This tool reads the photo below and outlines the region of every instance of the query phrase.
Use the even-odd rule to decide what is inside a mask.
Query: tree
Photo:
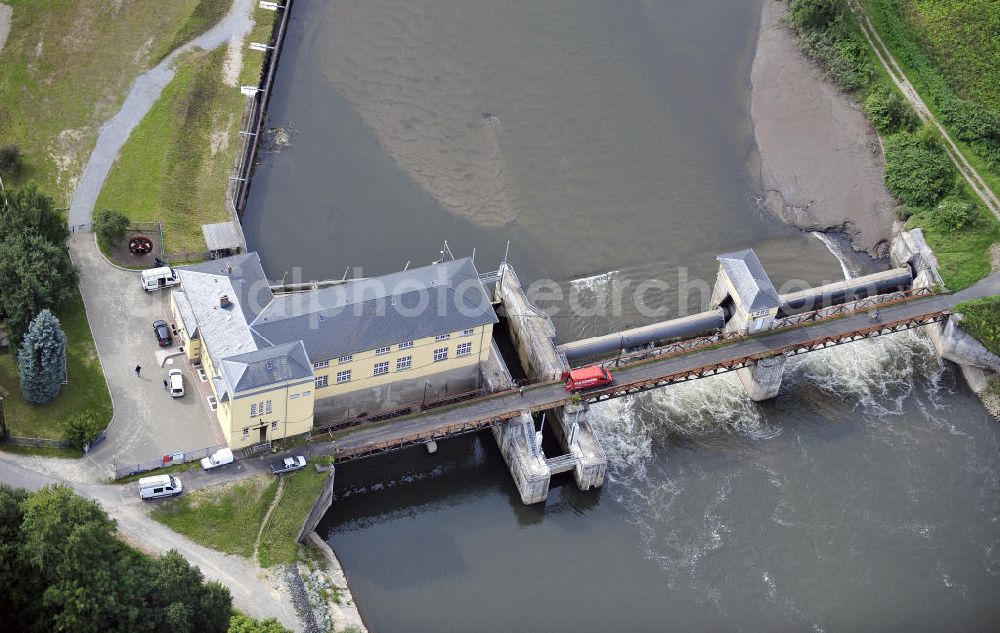
[[[23,168],[23,162],[18,145],[8,144],[0,148],[0,176],[6,176],[11,178],[15,178],[19,176]]]
[[[844,5],[842,0],[794,0],[790,7],[792,22],[801,30],[812,31],[826,28],[836,20],[843,13]]]
[[[100,434],[103,429],[103,425],[97,414],[91,411],[77,413],[69,419],[64,429],[64,439],[71,441],[78,448],[82,450],[88,445],[92,443]]]
[[[863,105],[866,114],[876,129],[883,134],[892,133],[901,130],[911,131],[916,125],[917,121],[916,115],[900,93],[882,84],[880,84],[866,96]]]
[[[122,213],[115,210],[106,209],[99,212],[95,218],[93,226],[95,232],[100,243],[104,248],[109,249],[118,244],[124,238],[130,224],[129,218]]]
[[[59,309],[74,296],[77,280],[77,273],[64,247],[52,244],[34,231],[12,234],[0,242],[0,312],[6,315],[11,339],[15,345],[19,344],[33,318],[44,308]]]
[[[942,148],[929,142],[926,135],[900,132],[885,139],[885,179],[887,187],[894,196],[906,205],[925,208],[933,206],[953,187],[955,174],[951,163]]]
[[[65,246],[69,233],[66,220],[55,207],[52,199],[39,191],[36,184],[32,182],[24,186],[7,190],[7,207],[0,212],[0,241],[13,235],[28,232],[35,232],[52,244],[60,247]]]
[[[66,377],[66,337],[61,328],[58,319],[47,309],[41,311],[33,321],[19,349],[18,362],[22,395],[28,402],[43,404],[51,401],[57,396]]]
[[[259,620],[237,613],[231,617],[228,633],[290,633],[290,631],[280,624],[275,618],[271,618],[264,620]]]
[[[223,633],[228,627],[232,611],[229,591],[215,582],[204,583],[200,570],[192,567],[174,550],[160,559],[152,559],[126,546],[116,535],[116,524],[97,503],[77,496],[66,486],[52,485],[30,494],[0,485],[0,587],[0,611],[3,615],[2,630],[33,631],[71,631],[85,633],[152,633],[162,631],[189,631],[199,633]]]

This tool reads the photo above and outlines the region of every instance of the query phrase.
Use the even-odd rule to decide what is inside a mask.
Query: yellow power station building
[[[171,311],[188,360],[200,367],[211,388],[218,419],[230,447],[235,448],[308,432],[316,421],[329,421],[362,416],[477,388],[480,364],[489,358],[493,326],[498,320],[472,261],[466,258],[320,289],[280,294],[273,294],[256,253],[248,253],[178,269],[181,287],[171,293]]]

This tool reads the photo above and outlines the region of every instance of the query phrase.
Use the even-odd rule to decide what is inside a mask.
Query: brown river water
[[[417,449],[338,468],[337,499],[319,529],[339,554],[365,621],[376,631],[988,630],[1000,617],[1000,429],[922,335],[909,333],[794,358],[777,399],[758,405],[747,400],[735,376],[720,376],[598,406],[593,413],[610,461],[605,488],[583,494],[557,476],[545,505],[523,507],[490,434],[444,441],[435,456]],[[265,155],[252,187],[244,230],[272,278],[307,279],[383,273],[436,260],[445,239],[456,256],[475,254],[480,271],[495,267],[510,239],[510,259],[524,283],[553,278],[573,297],[554,304],[560,339],[567,340],[653,320],[627,298],[615,314],[581,314],[570,302],[594,306],[627,280],[664,279],[673,290],[651,302],[668,317],[695,308],[707,296],[675,292],[680,278],[714,280],[717,253],[754,246],[775,282],[821,283],[880,266],[774,221],[761,207],[749,107],[749,75],[761,9],[757,0],[510,0],[506,2],[427,0],[296,0],[267,124],[290,130],[288,148]]]

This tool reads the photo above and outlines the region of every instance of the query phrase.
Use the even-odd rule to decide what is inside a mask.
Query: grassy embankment
[[[201,230],[202,224],[226,221],[226,192],[240,142],[240,130],[248,98],[239,92],[239,85],[259,83],[264,54],[247,48],[244,43],[238,77],[232,69],[227,70],[227,48],[223,46],[211,52],[193,52],[180,61],[176,75],[151,110],[133,132],[112,169],[97,202],[97,209],[117,209],[134,221],[162,221],[166,253],[197,253],[206,250]],[[269,42],[275,13],[257,8],[254,13],[255,26],[247,41]],[[218,4],[218,0],[203,0],[202,4]]]
[[[310,464],[307,468],[282,476],[282,490],[278,490],[279,480],[269,475],[263,475],[232,485],[206,489],[191,493],[165,503],[153,512],[153,518],[178,532],[207,547],[252,558],[256,547],[260,565],[264,567],[294,562],[298,556],[299,546],[295,540],[307,515],[318,498],[328,477],[328,473],[318,471]],[[261,524],[276,494],[280,494],[280,499],[261,530]]]
[[[955,307],[955,311],[962,314],[961,328],[981,342],[991,351],[996,354],[1000,354],[1000,295],[977,300],[962,302]]]
[[[25,167],[19,177],[6,179],[5,186],[17,186],[33,180],[60,205],[67,207],[75,185],[94,146],[100,126],[119,109],[134,78],[156,62],[151,52],[165,48],[199,5],[198,0],[178,0],[166,3],[155,0],[137,0],[125,3],[111,3],[100,0],[5,0],[13,9],[10,34],[0,56],[0,145],[16,144],[22,152]],[[0,355],[0,382],[11,394],[3,404],[10,433],[35,437],[59,438],[68,415],[91,409],[110,421],[111,402],[86,320],[82,299],[78,298],[58,314],[69,340],[68,355],[69,383],[53,403],[43,406],[28,405],[20,396],[15,354]]]
[[[846,10],[843,0],[791,0],[792,18],[804,49],[840,87],[856,96],[884,141],[887,187],[902,204],[896,215],[907,222],[907,228],[920,227],[939,260],[942,278],[951,291],[966,287],[990,273],[990,246],[1000,241],[1000,224],[969,189],[947,158],[941,141],[934,130],[920,126],[915,114],[896,89],[865,40],[852,14]],[[942,0],[868,0],[865,4],[883,11],[890,6],[899,11],[953,4]],[[965,118],[972,109],[981,116],[978,101],[962,101],[961,113],[941,120],[953,135],[969,137]],[[977,38],[987,38],[986,32],[973,22],[968,22],[959,29],[965,34],[964,45],[971,47]],[[881,30],[883,25],[875,20],[883,36],[895,55],[902,55],[897,49],[899,38]],[[956,68],[968,64],[969,55],[955,55]],[[926,101],[925,85],[912,76],[908,74]],[[948,82],[939,74],[938,88],[950,90]],[[978,168],[985,163],[978,158],[973,164]],[[998,117],[997,132],[1000,136],[1000,121]],[[975,71],[963,71],[970,77]],[[955,131],[956,126],[964,131],[960,134]]]
[[[62,437],[65,422],[73,415],[84,412],[92,412],[106,422],[110,421],[112,411],[111,400],[92,338],[81,298],[78,292],[71,304],[57,314],[67,338],[67,365],[68,383],[53,402],[43,405],[30,404],[21,398],[16,353],[0,354],[0,383],[9,391],[9,396],[3,403],[6,424],[11,435],[57,439]]]

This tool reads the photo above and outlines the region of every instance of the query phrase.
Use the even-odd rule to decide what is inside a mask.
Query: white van
[[[159,475],[141,478],[138,483],[138,488],[141,500],[151,499],[176,495],[180,494],[183,490],[181,481],[177,478],[171,475]]]
[[[150,292],[179,284],[180,280],[176,272],[168,266],[141,271],[141,284],[144,290]]]
[[[234,456],[232,450],[229,448],[223,448],[212,455],[201,459],[201,464],[203,469],[207,470],[231,463],[234,461]]]

